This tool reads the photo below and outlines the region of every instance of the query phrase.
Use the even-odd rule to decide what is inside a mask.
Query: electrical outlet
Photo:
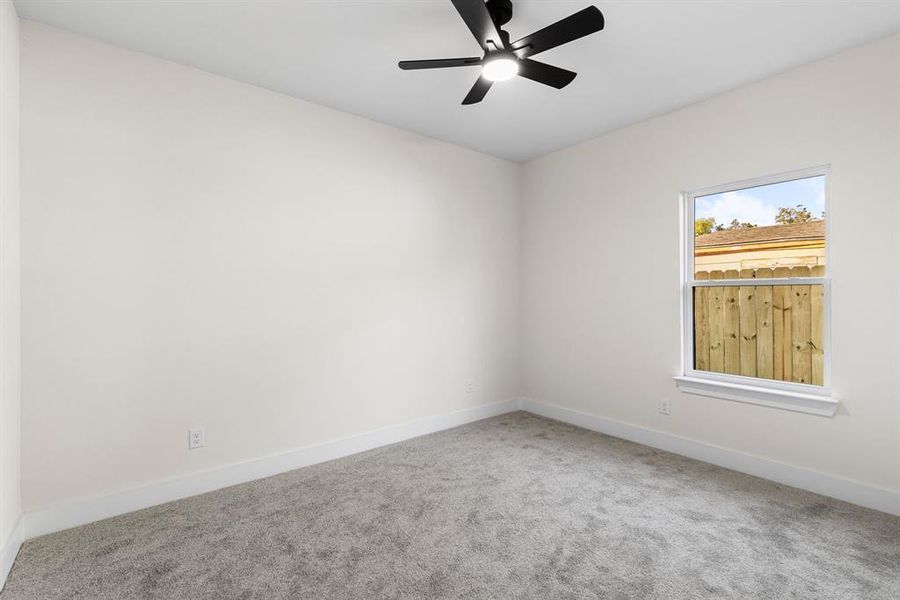
[[[658,409],[660,414],[667,415],[671,415],[671,408],[669,399],[661,399],[659,402],[659,407]]]
[[[205,439],[204,432],[203,428],[189,429],[189,449],[191,450],[203,447],[205,444]]]
[[[474,382],[470,381],[466,381],[466,392],[467,394],[471,394],[475,392],[475,386]]]

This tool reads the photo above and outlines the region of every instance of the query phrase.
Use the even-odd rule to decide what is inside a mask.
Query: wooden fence
[[[717,372],[818,385],[823,385],[824,359],[823,299],[824,291],[823,285],[764,285],[760,280],[770,278],[803,277],[824,277],[824,266],[716,271],[702,271],[695,274],[696,280],[739,279],[753,280],[746,285],[701,287],[694,287],[694,360],[696,370]]]

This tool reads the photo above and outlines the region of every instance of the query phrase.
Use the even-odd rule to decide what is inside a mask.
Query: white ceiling
[[[459,105],[478,75],[477,67],[412,72],[398,70],[396,60],[478,56],[480,49],[448,0],[243,0],[15,0],[20,16],[434,137],[514,161],[524,161],[601,134],[900,30],[900,0],[668,0],[619,1],[593,0],[606,16],[606,30],[540,55],[536,58],[580,73],[573,83],[561,92],[521,78],[494,86],[480,105]],[[515,40],[591,4],[591,0],[516,1],[514,19],[505,27]]]

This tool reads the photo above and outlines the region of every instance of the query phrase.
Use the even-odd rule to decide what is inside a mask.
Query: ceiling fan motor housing
[[[487,0],[486,5],[491,18],[498,28],[511,20],[513,14],[512,1],[510,0]]]

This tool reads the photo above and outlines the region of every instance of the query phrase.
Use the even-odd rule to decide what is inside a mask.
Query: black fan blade
[[[603,29],[604,25],[604,19],[601,11],[594,6],[589,7],[519,40],[512,44],[512,48],[520,58],[525,58],[580,38]]]
[[[521,59],[519,62],[519,75],[526,78],[558,89],[561,89],[573,81],[577,74],[571,71],[550,65],[530,59]]]
[[[492,81],[488,80],[483,77],[479,77],[461,104],[466,105],[474,104],[482,101],[492,84]]]
[[[504,48],[502,40],[496,26],[490,16],[485,4],[484,0],[452,0],[455,7],[484,51],[496,50]]]
[[[467,66],[477,66],[481,64],[482,59],[478,57],[472,57],[468,58],[439,59],[425,60],[417,60],[401,61],[397,64],[401,69],[406,70],[428,69]]]

